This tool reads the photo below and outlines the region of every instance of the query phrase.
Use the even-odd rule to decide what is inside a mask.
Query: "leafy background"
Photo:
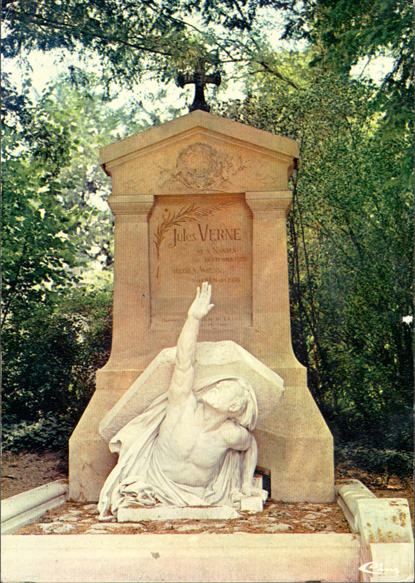
[[[413,315],[413,114],[413,38],[411,5],[405,0],[279,0],[124,0],[43,0],[5,0],[2,7],[4,60],[22,68],[18,86],[3,72],[3,155],[2,248],[3,447],[10,450],[62,450],[93,393],[95,372],[108,360],[111,339],[112,249],[113,219],[105,204],[111,185],[98,165],[98,150],[102,146],[184,113],[182,91],[179,102],[169,96],[178,70],[188,71],[202,60],[209,71],[220,70],[225,80],[220,90],[209,90],[212,113],[298,140],[302,161],[292,180],[294,202],[287,224],[293,344],[298,358],[309,370],[309,386],[335,438],[337,455],[374,471],[408,476],[412,471],[413,431],[413,327],[401,318]],[[60,55],[62,73],[36,95],[25,58],[36,53]],[[354,75],[355,67],[386,56],[393,65],[382,80]],[[137,95],[146,78],[158,82],[144,100]],[[231,87],[237,87],[241,98],[234,100]],[[278,34],[287,44],[272,42]]]

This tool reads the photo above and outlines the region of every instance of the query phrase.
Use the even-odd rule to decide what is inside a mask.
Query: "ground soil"
[[[67,479],[68,475],[67,464],[65,457],[55,452],[36,453],[32,452],[13,453],[7,451],[2,453],[1,466],[1,500],[59,479]]]
[[[220,532],[272,532],[273,524],[282,523],[289,526],[288,532],[350,532],[348,524],[338,504],[288,504],[271,500],[266,503],[264,511],[261,515],[254,515],[244,520],[221,521]],[[5,452],[2,456],[1,499],[3,499],[56,480],[68,478],[66,456],[53,452],[40,453],[26,452],[17,453]],[[411,510],[412,524],[414,520],[414,491],[412,478],[404,479],[393,476],[387,477],[370,473],[343,463],[336,468],[336,481],[351,478],[360,479],[377,497],[404,498],[408,500]],[[59,520],[59,516],[73,512],[78,516],[76,527],[70,533],[75,534],[84,533],[93,525],[98,526],[94,508],[90,505],[72,503],[68,502],[65,506],[48,513],[39,521],[45,524]],[[180,529],[168,522],[155,524],[141,523],[140,532],[171,532],[173,527],[176,533],[200,532],[202,525],[196,521],[181,521]],[[46,534],[36,522],[20,530],[18,534]],[[126,525],[120,530],[120,524],[116,531],[120,533],[137,532],[137,526],[131,529]],[[207,524],[202,530],[210,532],[210,527],[219,532],[218,524]]]

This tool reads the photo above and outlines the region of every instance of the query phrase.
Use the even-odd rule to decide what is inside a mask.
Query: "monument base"
[[[120,507],[117,512],[117,522],[125,523],[128,522],[153,521],[178,520],[225,520],[239,518],[241,515],[234,509],[228,506],[177,507],[176,506],[160,504],[152,507],[134,506],[130,506]]]
[[[271,491],[270,497],[275,500],[290,503],[300,502],[323,503],[330,503],[335,500],[334,483],[334,470],[333,437],[306,385],[286,385],[284,394],[278,406],[273,412],[254,432],[258,445],[258,465],[270,473]]]

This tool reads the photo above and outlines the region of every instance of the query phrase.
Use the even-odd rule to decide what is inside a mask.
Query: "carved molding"
[[[141,195],[138,201],[136,196],[117,196],[111,195],[108,200],[108,203],[115,216],[131,215],[136,216],[147,216],[154,204],[154,195]]]
[[[245,192],[245,199],[247,204],[254,213],[264,211],[268,212],[275,211],[284,212],[286,217],[287,216],[292,204],[292,195],[291,191],[268,191],[264,192]]]

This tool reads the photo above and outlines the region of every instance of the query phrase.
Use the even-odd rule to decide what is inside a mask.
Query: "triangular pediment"
[[[112,144],[101,150],[100,161],[105,171],[113,177],[113,194],[181,194],[205,192],[243,192],[255,190],[284,190],[287,186],[288,175],[298,154],[298,145],[295,141],[201,111],[197,111]]]

